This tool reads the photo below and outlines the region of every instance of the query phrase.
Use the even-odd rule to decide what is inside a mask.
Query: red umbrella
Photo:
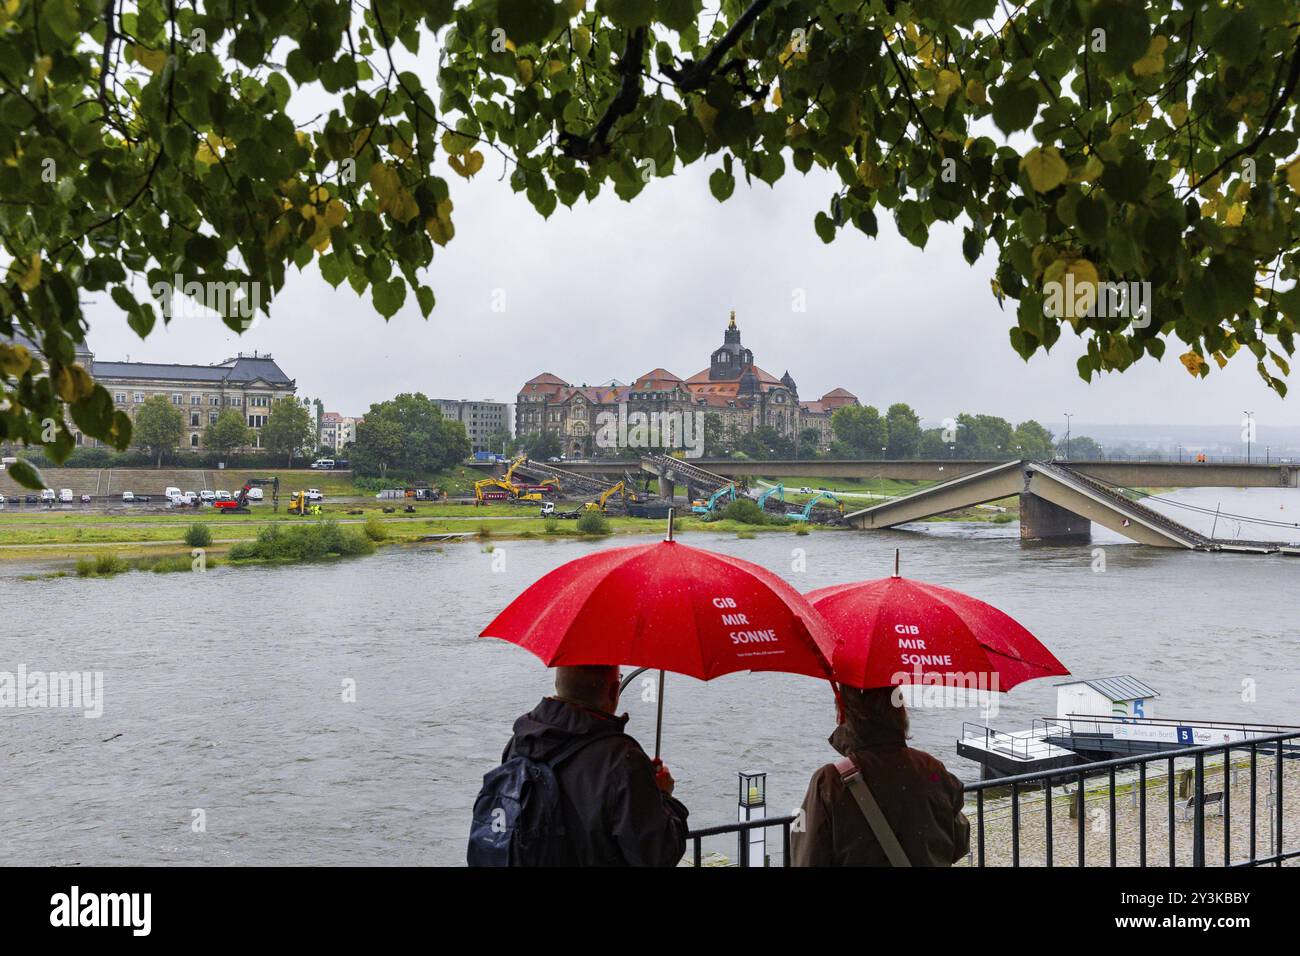
[[[937,675],[941,683],[950,684],[973,675],[996,675],[996,690],[1006,691],[1025,680],[1070,673],[1026,628],[997,608],[953,589],[895,576],[884,579],[829,586],[806,595],[840,638],[832,657],[834,681],[858,688],[884,687],[925,682],[927,675]]]
[[[627,665],[671,671],[706,680],[736,671],[780,671],[829,679],[834,636],[803,596],[778,576],[757,565],[735,557],[693,548],[671,539],[671,525],[667,541],[604,550],[567,563],[543,576],[506,607],[479,635],[507,640],[535,653],[546,665]]]

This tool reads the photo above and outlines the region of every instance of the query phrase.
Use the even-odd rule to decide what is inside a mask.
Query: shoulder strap
[[[834,764],[844,784],[859,806],[869,826],[893,867],[911,867],[910,861],[889,824],[856,762],[849,756]]]

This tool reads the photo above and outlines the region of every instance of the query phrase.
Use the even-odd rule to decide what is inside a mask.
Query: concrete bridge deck
[[[1020,497],[1022,540],[1090,541],[1092,521],[1136,542],[1158,547],[1266,554],[1284,549],[1280,543],[1214,539],[1172,519],[1071,466],[1056,462],[1010,461],[955,478],[915,493],[845,515],[845,522],[862,529],[887,528],[1015,495]]]
[[[645,456],[638,467],[657,476],[666,462],[697,469],[722,482],[752,477],[875,478],[939,481],[980,472],[1018,459],[980,459],[737,460],[727,459],[679,459],[668,456]],[[1128,487],[1300,487],[1300,463],[1206,463],[1163,461],[1119,461],[1073,460],[1060,462],[1079,474],[1113,485]],[[570,461],[550,464],[557,469],[582,475],[620,475],[634,464],[627,459]],[[475,467],[491,469],[496,466],[490,462],[474,462]]]

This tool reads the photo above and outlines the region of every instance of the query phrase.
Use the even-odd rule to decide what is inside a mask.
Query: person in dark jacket
[[[855,766],[870,789],[884,817],[911,866],[951,866],[969,852],[969,823],[963,812],[963,785],[932,755],[906,746],[909,726],[907,712],[894,687],[863,690],[841,686],[841,722],[829,739],[832,746],[853,763],[827,764],[814,773],[802,805],[801,820],[792,833],[792,863],[796,866],[890,866],[889,857],[874,833],[863,810],[846,785],[841,768],[850,772]]]
[[[684,856],[686,843],[688,809],[672,796],[676,782],[663,762],[650,759],[635,740],[624,732],[629,716],[616,716],[620,679],[619,667],[573,666],[556,668],[556,695],[545,699],[514,723],[514,735],[503,752],[503,763],[516,754],[546,762],[580,735],[592,740],[555,767],[566,833],[562,857],[572,866],[673,866]]]

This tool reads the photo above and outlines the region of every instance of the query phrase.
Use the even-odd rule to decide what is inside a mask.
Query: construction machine
[[[824,499],[833,502],[842,516],[844,512],[844,503],[832,493],[823,491],[808,501],[802,511],[792,513],[787,516],[790,520],[798,522],[810,522],[815,504]]]
[[[737,499],[737,487],[735,483],[730,483],[715,491],[707,500],[698,499],[693,503],[692,512],[698,514],[711,514],[724,500],[728,503]]]
[[[306,491],[298,491],[293,494],[288,510],[288,514],[300,516],[317,515],[322,514],[322,508],[320,504],[309,502]]]
[[[760,509],[766,510],[767,500],[775,494],[778,501],[784,505],[785,497],[784,498],[785,491],[783,483],[779,483],[770,487],[763,491],[757,498],[757,503]]]
[[[221,514],[250,513],[248,505],[249,493],[252,488],[270,485],[272,489],[272,500],[275,510],[278,511],[278,500],[279,478],[275,477],[267,478],[251,478],[246,481],[234,498],[226,500],[214,500],[213,507]]]
[[[595,499],[585,503],[584,510],[589,511],[598,511],[602,513],[606,511],[609,500],[616,494],[621,495],[625,504],[629,499],[636,500],[635,495],[629,493],[624,481],[620,481],[605,490]]]

